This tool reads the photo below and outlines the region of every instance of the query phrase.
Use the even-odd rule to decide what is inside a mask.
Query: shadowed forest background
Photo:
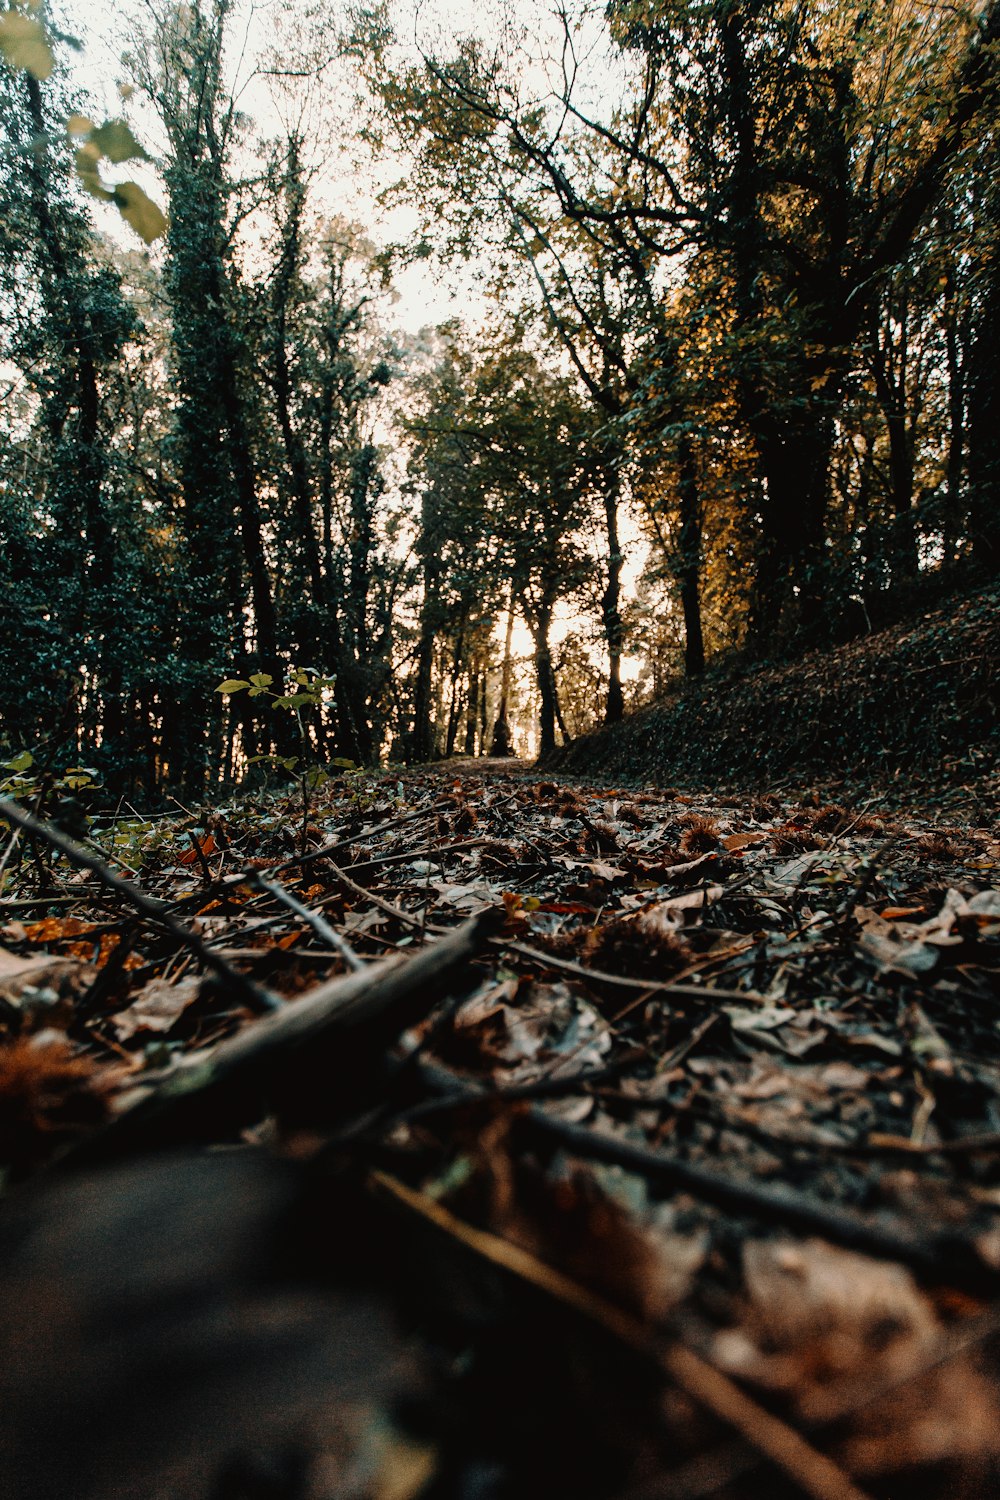
[[[223,0],[121,6],[117,116],[106,121],[78,82],[74,6],[43,11],[54,67],[25,67],[11,38],[32,7],[5,12],[0,69],[0,382],[0,745],[11,780],[84,766],[114,793],[204,792],[241,774],[252,756],[323,765],[551,749],[702,673],[714,659],[780,660],[866,634],[995,577],[1000,556],[1000,196],[1000,3],[630,0],[542,15],[530,7],[442,11],[293,4],[276,14]],[[408,290],[455,285],[460,316],[415,331],[398,320],[393,280]],[[368,187],[378,223],[362,224],[330,191],[330,161]],[[133,182],[136,161],[166,222]],[[247,78],[266,107],[244,109]]]

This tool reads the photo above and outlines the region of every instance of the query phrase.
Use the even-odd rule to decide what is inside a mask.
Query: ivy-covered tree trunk
[[[619,471],[615,468],[605,479],[602,495],[608,552],[606,565],[607,571],[606,582],[601,601],[602,619],[608,652],[609,666],[608,690],[603,721],[609,724],[618,722],[624,717],[624,699],[621,676],[624,633],[621,609],[621,585],[624,557],[620,538],[618,509],[620,488]]]
[[[555,678],[550,638],[553,609],[551,600],[543,598],[532,611],[528,622],[534,645],[534,662],[539,698],[539,754],[543,756],[556,748],[556,715],[557,707]]]
[[[512,660],[512,645],[516,606],[512,589],[508,604],[499,698],[489,754],[495,757],[504,758],[513,754],[513,743],[509,715],[513,673]]]
[[[1000,237],[999,233],[993,243],[982,280],[978,308],[975,317],[968,391],[968,444],[969,526],[974,560],[984,572],[994,576],[1000,569]]]
[[[696,677],[703,672],[705,665],[705,650],[701,606],[702,528],[701,499],[697,460],[690,436],[686,434],[681,437],[678,468],[679,512],[678,558],[677,569],[684,626],[684,648],[685,672],[688,677]]]

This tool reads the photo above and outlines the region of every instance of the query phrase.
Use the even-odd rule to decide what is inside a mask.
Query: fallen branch
[[[263,1018],[208,1051],[192,1054],[152,1089],[142,1089],[116,1120],[72,1149],[62,1160],[73,1165],[221,1133],[254,1122],[263,1114],[269,1085],[281,1068],[305,1048],[354,1032],[353,1042],[342,1061],[351,1064],[383,1054],[401,1032],[421,1018],[441,999],[452,976],[480,951],[503,914],[490,910],[457,928],[437,942],[411,956],[395,955],[319,985],[274,1016]]]
[[[9,824],[42,840],[77,867],[88,870],[108,889],[116,893],[138,913],[167,931],[207,968],[213,972],[253,1010],[262,1013],[280,1010],[283,1004],[281,1000],[234,968],[203,942],[199,935],[187,928],[172,915],[163,902],[149,896],[138,887],[112,870],[102,858],[94,854],[53,826],[34,817],[8,798],[0,797],[0,814]]]
[[[404,925],[423,932],[427,925],[424,920],[387,901],[358,883],[331,859],[327,860],[337,882],[344,888],[359,898],[374,906],[388,916]],[[431,930],[441,931],[440,927]],[[323,898],[325,903],[329,898]]]
[[[556,971],[568,973],[592,982],[628,990],[639,991],[650,998],[670,994],[683,999],[714,1000],[729,1003],[764,1002],[764,998],[751,991],[734,990],[666,981],[654,981],[638,979],[590,967],[576,961],[558,957],[519,941],[497,937],[493,944],[507,952],[514,952]]]
[[[788,1188],[764,1186],[709,1170],[667,1154],[640,1147],[602,1132],[558,1120],[535,1109],[528,1115],[531,1129],[550,1138],[575,1155],[618,1165],[669,1187],[682,1190],[737,1215],[747,1216],[766,1224],[781,1224],[797,1232],[811,1234],[874,1257],[902,1262],[927,1280],[969,1286],[972,1282],[995,1290],[1000,1274],[980,1258],[974,1246],[956,1237],[919,1238],[900,1228],[882,1225],[848,1208],[828,1205]]]

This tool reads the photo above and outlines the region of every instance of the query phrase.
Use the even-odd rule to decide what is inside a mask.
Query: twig
[[[421,860],[439,859],[442,855],[462,852],[500,842],[492,837],[483,837],[434,846],[422,846],[415,850],[390,853],[364,861],[354,863],[346,868],[354,875],[392,864],[415,862]]]
[[[401,1032],[421,1018],[439,998],[454,973],[476,956],[501,915],[490,909],[412,956],[396,955],[323,983],[277,1014],[265,1017],[208,1051],[192,1054],[155,1087],[142,1091],[123,1115],[69,1152],[62,1160],[73,1165],[209,1134],[218,1136],[220,1124],[233,1129],[260,1118],[269,1082],[298,1050],[337,1033],[356,1033],[349,1059],[384,1053]]]
[[[647,1178],[690,1193],[725,1210],[769,1224],[783,1224],[796,1231],[811,1234],[878,1258],[902,1262],[924,1278],[945,1283],[996,1287],[999,1273],[980,1258],[973,1245],[955,1237],[917,1238],[899,1227],[886,1227],[847,1208],[823,1204],[793,1189],[765,1186],[712,1171],[667,1154],[640,1147],[597,1130],[572,1125],[533,1109],[526,1118],[531,1129],[558,1141],[563,1148],[582,1157],[620,1165]]]
[[[666,981],[641,980],[590,967],[576,961],[555,956],[516,940],[511,940],[501,937],[494,939],[494,945],[508,952],[515,952],[549,968],[573,974],[586,980],[623,989],[640,991],[650,998],[662,995],[673,995],[679,998],[735,1003],[762,1002],[762,997],[751,991],[742,991]]]
[[[378,837],[407,823],[430,815],[453,805],[454,799],[448,795],[425,808],[415,809],[350,838],[342,838],[303,853],[299,853],[271,867],[269,874],[273,877],[350,849],[357,843]],[[246,868],[215,879],[211,888],[194,893],[167,904],[171,911],[176,912],[201,906],[209,896],[222,894],[242,884],[249,884],[255,871],[251,868]]]
[[[655,1361],[669,1378],[702,1406],[745,1439],[813,1500],[866,1500],[865,1496],[826,1455],[819,1453],[800,1434],[756,1403],[729,1379],[692,1350],[676,1343],[660,1350],[644,1325],[636,1318],[514,1244],[463,1221],[438,1202],[380,1171],[371,1175],[373,1186],[475,1254],[594,1322],[626,1346]]]
[[[165,929],[203,964],[225,982],[252,1010],[262,1013],[281,1010],[283,1002],[232,967],[170,913],[162,902],[149,896],[131,882],[118,875],[98,856],[91,853],[59,830],[29,814],[8,798],[0,797],[0,814],[13,826],[45,842],[73,864],[90,872],[107,888],[113,891],[141,915]]]
[[[214,881],[200,838],[193,829],[189,829],[188,834],[201,870],[205,887],[210,887]]]
[[[322,915],[309,909],[281,884],[265,877],[261,872],[254,872],[253,883],[270,895],[282,905],[306,922],[319,939],[341,955],[349,968],[357,972],[368,967],[348,943],[325,919]]]
[[[41,896],[26,898],[0,898],[0,912],[7,910],[31,909],[47,906],[81,905],[85,902],[89,893],[84,890],[75,895],[59,895]]]
[[[398,906],[385,900],[358,883],[331,859],[329,864],[336,880],[346,889],[356,896],[364,900],[395,920],[422,933],[426,932],[428,925],[425,920],[426,912],[417,917]],[[446,930],[432,926],[430,930],[441,931]]]

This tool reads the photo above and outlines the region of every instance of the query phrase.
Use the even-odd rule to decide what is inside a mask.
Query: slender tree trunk
[[[502,758],[510,756],[513,752],[511,728],[509,720],[509,703],[512,684],[512,643],[515,618],[515,601],[512,589],[508,604],[504,651],[501,674],[500,694],[493,731],[490,754],[495,757]]]
[[[986,269],[974,337],[968,389],[968,464],[971,538],[973,560],[992,577],[1000,570],[1000,234],[996,234],[991,257]]]
[[[292,376],[288,345],[288,315],[290,298],[298,277],[301,252],[301,217],[304,194],[300,178],[297,142],[293,139],[290,148],[287,181],[287,215],[283,230],[284,243],[275,278],[272,299],[274,324],[273,385],[276,410],[299,534],[298,538],[316,609],[324,604],[324,581],[319,542],[314,525],[313,504],[306,449],[292,417]]]
[[[479,713],[479,702],[482,685],[478,659],[474,658],[469,670],[469,677],[464,750],[465,756],[474,757],[476,752],[476,738]]]
[[[916,577],[918,564],[913,518],[914,467],[913,438],[908,413],[906,347],[905,336],[896,357],[889,345],[889,334],[880,337],[877,326],[872,335],[874,349],[873,368],[876,394],[885,424],[889,445],[890,500],[893,516],[892,572],[902,582]],[[905,311],[899,316],[905,321]]]
[[[705,653],[701,607],[702,533],[700,488],[697,461],[690,438],[685,435],[681,439],[679,469],[679,495],[680,501],[679,556],[680,593],[685,632],[685,672],[688,677],[700,676],[705,666]]]
[[[954,268],[949,264],[944,289],[944,321],[949,423],[946,462],[946,509],[942,531],[942,548],[945,567],[955,562],[957,538],[961,523],[962,494],[965,442],[965,376]]]
[[[807,628],[813,632],[826,621],[827,588],[823,547],[833,435],[832,421],[827,414],[806,412],[798,421],[761,419],[757,435],[764,485],[763,522],[751,600],[750,635],[757,646],[767,646],[777,636],[787,637],[792,631]]]
[[[460,709],[459,684],[461,679],[465,642],[465,627],[464,622],[459,629],[454,648],[451,671],[449,707],[446,736],[445,758],[450,758],[454,754],[461,714]]]
[[[534,618],[530,623],[534,645],[534,660],[539,697],[539,753],[542,757],[556,748],[557,700],[550,639],[552,608],[548,601],[543,601],[534,612]]]
[[[440,614],[438,591],[441,566],[433,541],[436,525],[432,497],[425,492],[422,503],[420,548],[422,552],[423,596],[421,607],[414,700],[414,722],[412,739],[411,758],[419,763],[431,760],[433,749],[432,698],[432,681],[435,641]]]
[[[602,597],[602,616],[609,657],[609,677],[604,719],[605,723],[619,722],[624,714],[624,700],[621,677],[623,642],[623,625],[621,611],[621,581],[624,559],[620,540],[618,515],[620,484],[619,470],[613,467],[604,478],[603,497],[607,543],[607,581]]]

